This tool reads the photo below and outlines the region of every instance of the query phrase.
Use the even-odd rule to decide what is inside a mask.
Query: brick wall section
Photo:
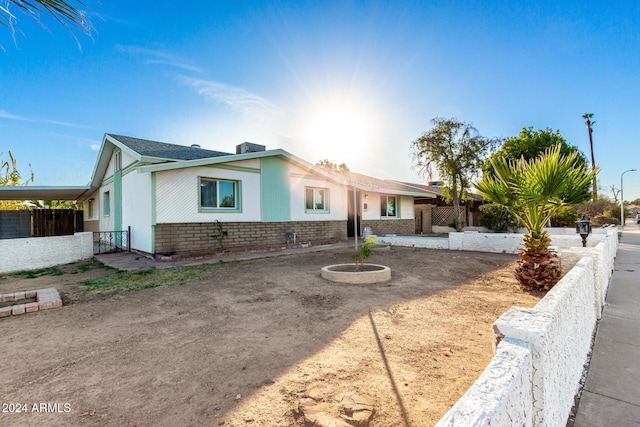
[[[27,238],[31,237],[31,213],[27,210],[14,210],[10,211],[0,211],[0,239],[4,239]]]
[[[227,233],[224,243],[224,250],[287,244],[287,233],[295,231],[297,243],[335,240],[343,240],[347,238],[346,234],[347,228],[346,221],[293,221],[289,222],[222,222],[223,228]],[[219,241],[212,237],[218,231],[214,223],[164,223],[155,225],[155,244],[154,253],[159,254],[188,254],[214,252],[220,250]]]
[[[373,235],[384,236],[387,234],[408,235],[415,235],[415,219],[395,219],[393,220],[364,220],[360,230],[367,226],[371,227]]]

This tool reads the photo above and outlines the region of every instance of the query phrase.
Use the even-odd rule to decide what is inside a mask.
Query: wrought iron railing
[[[127,230],[115,231],[107,231],[93,232],[93,251],[94,255],[100,254],[120,252],[130,252],[131,248],[130,239],[131,227],[129,226]]]

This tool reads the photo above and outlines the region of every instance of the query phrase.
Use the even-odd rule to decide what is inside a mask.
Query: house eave
[[[64,200],[83,201],[96,190],[89,186],[0,186],[0,200]]]

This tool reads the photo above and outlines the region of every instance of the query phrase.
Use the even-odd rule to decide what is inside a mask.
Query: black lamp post
[[[583,213],[581,221],[575,221],[576,227],[576,233],[579,233],[582,239],[583,247],[586,247],[587,236],[591,233],[592,229],[591,220],[590,222]]]

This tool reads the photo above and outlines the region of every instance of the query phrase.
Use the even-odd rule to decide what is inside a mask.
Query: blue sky
[[[472,124],[486,137],[510,137],[525,127],[556,129],[589,157],[588,134],[581,115],[594,112],[594,148],[601,192],[611,195],[610,186],[620,187],[621,172],[640,167],[638,124],[640,120],[640,2],[552,1],[523,2],[505,1],[287,1],[136,2],[88,0],[96,33],[90,39],[76,30],[80,48],[71,34],[46,16],[47,31],[22,15],[17,23],[22,35],[0,26],[0,152],[13,151],[24,174],[30,163],[38,185],[84,185],[89,181],[104,132],[233,152],[237,144],[248,141],[286,150],[312,163],[324,158],[349,164],[351,170],[384,178],[423,182],[412,168],[410,143],[428,129],[433,117],[453,117]],[[624,175],[625,200],[640,198],[640,171]]]

